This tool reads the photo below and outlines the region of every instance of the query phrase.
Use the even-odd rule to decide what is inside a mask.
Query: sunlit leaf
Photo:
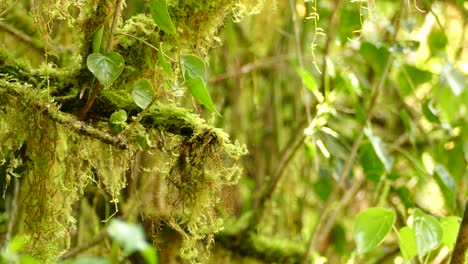
[[[414,212],[413,219],[413,227],[418,255],[421,258],[434,249],[439,245],[442,239],[443,230],[440,224],[434,216],[423,213],[420,209],[416,208]]]
[[[428,44],[432,55],[437,55],[435,54],[439,51],[443,51],[447,45],[448,43],[448,39],[444,32],[440,30],[434,30],[429,34],[428,39]]]
[[[176,32],[170,16],[168,11],[167,4],[166,0],[150,0],[150,12],[152,16],[153,19],[160,29],[166,33],[171,35],[176,34]]]
[[[410,227],[406,226],[399,230],[398,235],[398,241],[401,253],[405,259],[410,260],[417,255],[418,252],[416,246],[415,237],[413,231]]]
[[[145,239],[145,235],[143,229],[141,225],[128,223],[117,219],[112,219],[109,224],[107,228],[107,232],[111,238],[121,245],[127,255],[137,251],[143,251],[149,246]]]
[[[395,220],[395,212],[384,208],[374,207],[376,208],[370,208],[358,214],[354,224],[353,236],[356,243],[357,249],[357,254],[362,254],[368,252],[382,243],[391,230]]]
[[[314,77],[307,71],[303,69],[297,68],[296,71],[297,73],[301,78],[308,90],[316,97],[317,101],[321,103],[322,102],[324,101],[324,98],[322,94],[318,89],[318,86],[316,81]]]
[[[134,83],[132,93],[132,97],[134,101],[140,108],[145,109],[152,102],[154,94],[154,89],[150,81],[146,79],[139,79]]]
[[[385,146],[380,137],[374,135],[371,129],[367,128],[363,131],[367,137],[372,145],[376,154],[379,158],[384,166],[386,172],[389,173],[392,169],[394,162],[394,158],[390,155],[389,155],[387,150]]]
[[[400,91],[403,96],[411,95],[418,87],[418,86],[424,83],[432,80],[432,73],[428,71],[420,69],[412,65],[406,64],[401,67],[398,77]]]
[[[171,67],[171,63],[166,60],[165,55],[163,51],[163,48],[162,43],[161,41],[158,51],[158,58],[161,65],[163,69],[168,75],[172,77],[173,75],[172,69]]]
[[[442,71],[442,76],[449,86],[455,96],[459,96],[466,88],[467,84],[466,80],[462,73],[459,72],[452,64],[448,63],[447,63],[443,66]]]
[[[455,208],[456,202],[456,187],[455,182],[451,174],[447,171],[445,167],[440,164],[436,163],[434,167],[434,177],[440,188],[444,197],[447,206],[452,210]]]
[[[442,217],[440,221],[443,230],[442,243],[446,246],[451,250],[454,248],[457,238],[460,226],[460,218],[455,216],[450,216],[446,217]]]
[[[87,58],[87,66],[89,70],[90,70],[103,86],[107,87],[111,85],[118,77],[122,72],[124,68],[124,58],[117,53],[109,53],[105,54],[97,53],[92,53]]]

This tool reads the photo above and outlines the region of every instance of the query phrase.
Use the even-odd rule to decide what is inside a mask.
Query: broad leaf
[[[146,79],[140,79],[135,82],[133,86],[132,95],[134,101],[140,108],[145,109],[152,102],[154,94],[154,89],[150,81]]]
[[[449,217],[445,217],[441,218],[440,222],[443,230],[442,243],[446,246],[452,251],[454,247],[456,242],[460,226],[460,218],[455,216],[447,216]]]
[[[410,227],[406,226],[399,230],[398,235],[398,241],[401,253],[405,259],[410,260],[417,255],[418,251],[417,251],[415,239],[413,230]]]
[[[440,243],[442,239],[443,230],[440,224],[434,216],[423,213],[420,209],[416,208],[413,215],[413,227],[418,255],[421,258],[429,252],[437,247]]]
[[[436,163],[434,167],[434,177],[440,188],[444,197],[447,206],[452,210],[455,208],[456,202],[456,187],[455,182],[452,176],[446,169],[445,167],[440,164]]]
[[[420,69],[412,65],[406,64],[401,67],[398,77],[399,86],[401,94],[405,96],[412,94],[418,87],[420,85],[424,83],[432,80],[432,73],[428,71]]]
[[[126,126],[127,114],[125,110],[118,110],[112,114],[109,120],[109,122],[111,126],[111,128],[114,133],[118,133],[122,132],[125,128]]]
[[[181,68],[185,82],[185,84],[189,91],[196,101],[203,105],[212,112],[220,115],[216,109],[206,88],[207,78],[206,73],[206,69],[204,61],[200,58],[194,55],[180,55],[180,62]]]
[[[192,78],[189,74],[186,74],[185,84],[191,94],[195,99],[197,101],[201,104],[203,105],[209,110],[214,113],[218,115],[220,115],[220,114],[216,109],[213,103],[209,94],[206,89],[205,85],[202,79],[199,77]]]
[[[314,77],[307,71],[303,69],[297,67],[296,71],[297,73],[301,78],[303,82],[307,88],[316,98],[318,102],[322,103],[324,100],[322,93],[318,90],[318,86],[316,81]]]
[[[357,254],[362,254],[368,252],[382,243],[391,230],[395,220],[395,212],[384,208],[374,207],[376,208],[370,208],[366,210],[359,213],[355,221],[354,225],[353,236],[355,240],[357,248]]]
[[[432,55],[437,55],[436,53],[439,51],[444,51],[448,43],[448,39],[444,32],[439,30],[435,30],[430,33],[430,34],[427,39],[429,47],[430,50]]]
[[[389,53],[386,47],[382,46],[378,47],[373,44],[369,42],[363,42],[361,45],[360,49],[360,53],[364,58],[371,66],[374,71],[378,74],[382,74],[388,59]]]
[[[163,69],[168,75],[172,77],[173,75],[171,65],[172,64],[165,59],[165,55],[162,48],[162,43],[161,41],[158,51],[158,58],[161,65]]]
[[[111,85],[118,77],[122,72],[124,68],[124,58],[117,53],[109,53],[105,54],[97,53],[92,53],[87,58],[87,66],[89,70],[90,70],[103,86],[107,87]]]
[[[184,79],[187,79],[186,75],[188,75],[193,78],[197,77],[201,78],[205,86],[207,82],[206,67],[204,61],[200,58],[194,55],[190,54],[187,55],[182,55],[180,56],[180,60],[181,68]]]
[[[370,181],[376,185],[379,183],[381,178],[384,173],[385,169],[383,164],[376,154],[371,144],[367,143],[363,143],[365,144],[361,144],[359,152],[360,154],[360,163],[363,168],[366,179]]]
[[[391,171],[394,163],[394,158],[388,154],[388,152],[384,144],[380,138],[380,137],[373,135],[373,133],[371,129],[367,128],[363,131],[367,137],[372,145],[376,154],[379,158],[383,164],[386,171],[388,174]]]
[[[127,223],[117,219],[112,219],[109,224],[107,228],[107,232],[111,238],[120,244],[124,250],[125,254],[130,254],[137,251],[143,251],[149,246],[145,239],[145,235],[143,229],[141,225]]]
[[[168,11],[167,4],[166,0],[150,0],[150,12],[152,16],[153,19],[160,29],[166,33],[172,35],[176,34],[176,32]]]

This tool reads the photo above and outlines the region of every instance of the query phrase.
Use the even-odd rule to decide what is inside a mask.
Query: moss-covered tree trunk
[[[190,54],[204,58],[211,47],[218,44],[217,35],[225,20],[241,18],[259,6],[253,1],[246,0],[180,1],[62,1],[47,0],[43,1],[2,1],[4,19],[1,23],[0,72],[0,176],[5,196],[11,208],[2,208],[8,212],[8,224],[0,242],[5,247],[15,238],[22,238],[26,243],[20,254],[34,257],[42,263],[52,263],[81,255],[112,256],[116,259],[124,260],[126,255],[113,247],[105,231],[109,219],[119,218],[132,222],[144,222],[148,236],[160,250],[162,264],[183,259],[200,261],[207,246],[222,226],[223,211],[218,198],[223,188],[236,183],[241,171],[233,162],[246,152],[245,147],[230,141],[228,136],[192,111],[179,106],[188,95],[179,58],[181,54]],[[133,84],[144,77],[154,88],[150,106],[141,108],[132,93]],[[125,62],[117,65],[100,64],[101,77],[90,67],[89,55],[96,52],[102,59],[120,55]],[[162,25],[164,5],[174,26],[173,33]],[[122,113],[126,118],[114,118],[113,113]],[[115,75],[111,66],[123,71]],[[113,79],[105,83],[103,77]]]

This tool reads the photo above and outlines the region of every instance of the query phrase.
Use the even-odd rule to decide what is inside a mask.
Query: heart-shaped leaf
[[[132,97],[134,101],[140,108],[145,109],[152,102],[154,94],[154,89],[150,81],[146,79],[139,79],[134,83],[132,93]]]
[[[410,260],[417,255],[417,252],[415,239],[413,231],[410,227],[406,226],[399,230],[398,235],[398,241],[401,253],[405,259]]]
[[[193,78],[200,77],[205,85],[207,84],[206,67],[204,61],[200,58],[194,55],[190,54],[186,55],[182,55],[180,56],[180,60],[181,68],[184,79],[187,79],[185,75],[188,75]]]
[[[353,236],[356,242],[357,250],[357,254],[362,254],[368,252],[382,243],[391,230],[395,220],[395,212],[384,208],[377,207],[373,208],[370,208],[366,210],[359,213],[354,224]]]
[[[150,12],[155,22],[161,30],[168,34],[176,34],[176,32],[168,11],[167,4],[166,0],[150,0]]]
[[[429,252],[437,247],[440,243],[442,239],[443,230],[440,224],[436,218],[430,215],[425,214],[419,209],[415,209],[413,217],[413,227],[418,255],[421,258]]]
[[[103,86],[107,87],[111,85],[118,77],[122,73],[124,66],[124,58],[117,53],[108,53],[104,54],[98,53],[92,53],[87,58],[87,66],[89,70],[90,70]]]

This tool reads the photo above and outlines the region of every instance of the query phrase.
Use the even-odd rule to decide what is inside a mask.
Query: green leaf
[[[180,59],[180,63],[182,71],[186,86],[191,94],[195,99],[198,102],[203,105],[209,110],[214,113],[220,115],[216,109],[206,88],[207,78],[206,73],[206,69],[204,61],[200,58],[194,55],[181,55]]]
[[[371,144],[369,143],[363,143],[360,147],[359,154],[360,152],[360,163],[363,168],[366,179],[377,185],[380,181],[385,169],[383,164],[378,157],[375,152]]]
[[[313,186],[314,191],[319,198],[323,201],[326,201],[333,190],[334,185],[334,181],[330,175],[330,173],[327,169],[320,168],[319,173],[319,179],[314,182],[312,188]]]
[[[146,79],[143,78],[138,80],[134,83],[132,93],[132,97],[134,101],[140,108],[144,109],[148,107],[152,101],[154,96],[154,89],[150,81]]]
[[[118,133],[122,132],[125,128],[127,124],[126,123],[127,118],[127,114],[125,110],[118,110],[112,114],[109,120],[109,122],[111,126],[111,128],[114,133]]]
[[[109,53],[105,54],[97,53],[92,53],[87,58],[87,66],[89,70],[90,70],[103,86],[107,87],[111,85],[118,77],[122,72],[124,68],[124,58],[117,53]]]
[[[149,264],[158,264],[159,262],[159,261],[156,250],[151,246],[147,246],[145,250],[140,251],[141,254],[147,262]]]
[[[165,59],[165,55],[162,48],[162,43],[161,41],[158,51],[158,55],[159,61],[163,69],[168,75],[172,77],[173,75],[172,69],[171,67],[171,63],[169,62]]]
[[[316,98],[319,103],[321,103],[325,100],[322,94],[318,89],[318,86],[316,81],[314,77],[307,71],[305,69],[297,68],[296,71],[297,73],[301,78],[307,88]]]
[[[176,34],[176,32],[168,11],[167,4],[166,0],[150,0],[150,12],[152,16],[153,19],[160,29],[166,33],[172,35]]]
[[[421,258],[429,252],[437,247],[440,243],[442,239],[443,230],[440,224],[434,216],[425,214],[420,209],[416,208],[413,215],[413,229],[419,258]]]
[[[380,138],[380,137],[373,135],[373,133],[371,129],[367,128],[363,131],[367,137],[372,145],[376,154],[379,158],[384,166],[386,172],[389,173],[392,169],[394,162],[394,158],[388,154],[388,152],[384,144]]]
[[[376,207],[374,208],[370,208],[358,214],[354,224],[353,236],[356,243],[357,249],[357,254],[362,254],[368,252],[382,243],[391,230],[395,220],[395,212],[384,208]]]
[[[382,74],[388,59],[389,53],[386,47],[382,46],[378,47],[373,44],[369,42],[363,42],[360,47],[360,53],[364,58],[371,66],[374,71],[378,74]]]
[[[100,53],[101,46],[102,42],[103,31],[104,27],[102,26],[94,33],[93,37],[92,46],[92,52],[95,53]]]
[[[400,91],[403,96],[406,96],[411,94],[417,89],[419,85],[432,80],[432,74],[430,71],[422,70],[412,65],[406,64],[399,69],[401,69],[398,76],[398,79]]]
[[[443,165],[436,163],[434,167],[434,177],[440,188],[444,197],[446,204],[447,205],[449,209],[454,210],[456,205],[456,187],[455,182],[452,176],[446,169]]]
[[[406,260],[410,260],[417,255],[418,252],[416,246],[415,238],[413,230],[410,227],[406,226],[399,230],[398,235],[398,241],[401,253]]]
[[[448,43],[448,39],[444,32],[439,30],[433,30],[428,37],[428,44],[432,55],[435,55],[438,51],[442,51],[443,52]]]
[[[362,25],[360,19],[360,10],[357,8],[352,8],[350,5],[344,4],[340,11],[339,27],[339,35],[342,46],[347,43],[349,39],[351,39],[357,35],[356,31],[361,29]]]
[[[185,81],[185,84],[191,94],[195,99],[198,102],[203,105],[209,110],[214,113],[218,115],[220,115],[220,114],[216,109],[207,90],[203,81],[200,77],[193,78],[189,75],[187,73]]]
[[[149,246],[145,239],[145,235],[143,229],[141,225],[128,223],[117,219],[112,219],[109,224],[107,228],[107,232],[112,239],[122,246],[125,254],[129,254],[133,253],[137,251],[144,251]]]
[[[422,111],[427,120],[433,123],[440,123],[440,120],[438,116],[439,113],[438,113],[437,109],[434,108],[430,101],[430,99],[427,99],[423,102],[422,107]]]
[[[187,79],[187,75],[193,78],[197,77],[201,78],[205,86],[207,82],[206,68],[205,64],[203,60],[197,56],[190,54],[186,55],[182,55],[180,56],[180,60],[181,68],[184,79]]]
[[[451,89],[454,95],[458,96],[466,89],[467,83],[463,74],[458,71],[452,64],[448,63],[447,63],[443,66],[442,71],[442,75],[445,80]]]
[[[448,250],[453,250],[454,247],[456,242],[460,226],[460,218],[455,216],[447,216],[449,217],[445,217],[441,218],[440,222],[443,230],[442,243],[450,249]]]

